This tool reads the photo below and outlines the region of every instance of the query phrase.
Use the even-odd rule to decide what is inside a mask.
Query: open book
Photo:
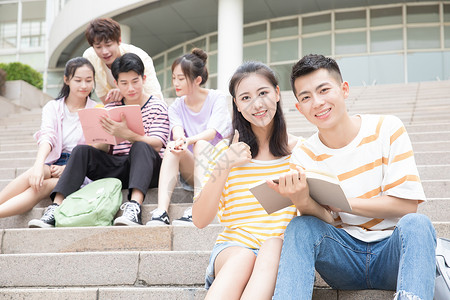
[[[305,170],[309,191],[311,198],[320,204],[327,205],[342,209],[347,212],[351,212],[351,207],[340,185],[337,176],[317,170]],[[269,187],[266,182],[266,180],[261,180],[250,186],[249,190],[261,204],[268,214],[270,214],[293,204],[289,198],[283,196]],[[278,184],[278,178],[272,180]]]
[[[127,123],[128,128],[139,135],[144,135],[145,133],[142,119],[141,110],[139,105],[125,105],[123,106],[118,106],[107,108],[101,107],[87,108],[79,110],[78,113],[85,139],[87,144],[102,143],[116,145],[124,141],[123,138],[116,137],[106,132],[103,128],[100,122],[100,118],[106,115],[110,117],[113,120],[118,122],[121,121],[121,113],[124,113]]]

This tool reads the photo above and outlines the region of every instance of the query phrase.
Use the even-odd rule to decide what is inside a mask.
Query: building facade
[[[105,6],[107,2],[110,7],[92,7],[90,14],[76,15],[77,6],[83,6],[83,0],[9,0],[0,2],[0,62],[19,61],[29,64],[45,75],[46,92],[55,96],[61,82],[63,65],[68,58],[81,55],[88,46],[83,35],[83,30],[90,19],[103,16],[114,17],[125,29],[124,39],[147,51],[153,59],[158,78],[166,96],[170,97],[174,95],[171,85],[171,65],[174,59],[196,47],[204,48],[209,55],[208,64],[210,76],[207,87],[225,89],[227,80],[232,69],[244,60],[257,60],[267,63],[279,75],[281,90],[290,90],[288,77],[292,64],[305,54],[318,53],[334,57],[341,66],[344,78],[352,85],[368,85],[443,80],[450,80],[450,1],[368,1],[374,5],[367,6],[367,1],[332,1],[322,7],[314,0],[303,1],[267,0],[192,0],[124,1],[94,1]]]

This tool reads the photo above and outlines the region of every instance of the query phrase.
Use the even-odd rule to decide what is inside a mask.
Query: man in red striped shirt
[[[118,145],[97,144],[92,146],[82,145],[75,147],[64,172],[51,195],[54,203],[48,207],[40,220],[42,225],[37,227],[54,227],[54,220],[53,213],[55,208],[62,203],[65,197],[79,189],[85,177],[94,180],[110,177],[119,178],[122,182],[122,186],[129,189],[128,200],[121,207],[123,214],[114,220],[114,225],[142,225],[141,214],[141,207],[148,189],[152,187],[157,187],[163,150],[167,142],[169,130],[169,119],[165,102],[145,93],[143,86],[146,79],[144,73],[144,66],[141,59],[136,54],[126,53],[114,61],[111,68],[116,84],[124,98],[120,101],[109,103],[108,106],[129,105],[140,105],[145,134],[141,136],[130,130],[124,117],[121,122],[116,122],[105,116],[101,122],[103,129],[113,135],[126,140]]]

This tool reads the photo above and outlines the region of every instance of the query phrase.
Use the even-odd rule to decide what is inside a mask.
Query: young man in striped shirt
[[[331,288],[356,290],[361,289],[373,289],[396,290],[395,299],[433,299],[435,268],[435,249],[436,239],[434,229],[428,217],[416,213],[418,204],[426,200],[418,174],[410,140],[402,123],[397,117],[374,115],[349,115],[344,101],[349,96],[349,84],[343,81],[338,65],[333,59],[318,55],[307,55],[292,68],[291,83],[298,102],[297,107],[304,117],[318,128],[318,132],[307,140],[298,144],[292,154],[291,163],[299,167],[300,179],[297,171],[288,172],[285,176],[285,185],[276,187],[283,194],[289,196],[302,215],[292,220],[286,229],[274,299],[312,299],[315,268]],[[337,176],[352,208],[350,213],[331,207],[326,209],[313,201],[307,192],[306,178],[301,169],[317,169],[333,173]],[[330,225],[316,217],[329,213],[334,220]]]
[[[165,102],[146,93],[143,88],[145,80],[143,61],[136,54],[126,53],[114,61],[111,68],[116,84],[124,98],[120,101],[108,103],[107,107],[136,104],[140,105],[145,134],[141,136],[128,129],[125,117],[121,122],[116,122],[105,116],[101,121],[103,129],[111,134],[126,140],[118,145],[99,144],[94,146],[80,145],[74,148],[64,173],[59,180],[51,195],[54,203],[48,207],[40,220],[42,225],[37,227],[52,227],[55,223],[53,213],[56,207],[62,203],[65,197],[79,189],[85,177],[94,180],[110,177],[119,178],[122,182],[122,187],[129,189],[128,201],[121,206],[124,214],[114,220],[114,225],[142,225],[141,216],[141,206],[148,188],[157,187],[163,151],[167,141],[169,130],[169,119]]]

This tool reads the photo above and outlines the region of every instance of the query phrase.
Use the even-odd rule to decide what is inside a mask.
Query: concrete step
[[[39,203],[31,210],[26,213],[19,215],[4,218],[0,218],[0,229],[5,228],[28,228],[28,222],[32,219],[40,219],[46,207],[51,204],[50,199],[44,199]],[[181,217],[186,209],[192,206],[192,200],[189,202],[179,197],[176,197],[169,206],[168,214],[171,222]],[[142,211],[142,219],[143,225],[150,220],[152,211],[157,208],[156,199],[150,201],[146,199],[143,206],[141,207]],[[117,215],[118,216],[122,213],[119,211]],[[156,202],[150,204],[149,202]],[[178,202],[180,201],[186,201],[184,202]]]
[[[32,229],[28,228],[18,229],[5,229],[1,230],[2,237],[1,254],[51,253],[81,252],[124,251],[210,251],[213,247],[218,234],[223,231],[223,226],[218,224],[211,224],[203,229],[199,229],[194,226],[117,226],[60,228]],[[45,244],[41,241],[50,241]]]
[[[450,198],[432,198],[428,197],[426,202],[420,204],[418,208],[418,212],[427,216],[434,222],[450,222]]]
[[[32,150],[20,150],[18,149],[14,151],[0,151],[0,159],[7,159],[11,160],[19,158],[36,158],[37,150],[38,149]]]
[[[429,164],[425,165],[419,165],[418,168],[419,173],[421,180],[449,180],[450,178],[450,164],[446,164],[434,165]]]
[[[109,251],[107,252],[98,252],[18,254],[4,254],[0,256],[0,270],[8,270],[8,276],[0,276],[0,284],[3,288],[10,287],[77,287],[82,286],[86,287],[95,286],[133,286],[137,283],[144,286],[161,285],[183,286],[188,285],[203,285],[205,273],[211,251],[123,251],[119,252]]]
[[[204,273],[209,259],[210,251],[128,251],[124,252],[62,253],[40,254],[4,254],[0,256],[0,266],[4,270],[9,270],[7,278],[0,278],[0,285],[4,288],[18,288],[22,287],[29,288],[75,288],[81,286],[87,287],[106,286],[119,288],[148,287],[165,285],[183,288],[187,286],[201,286],[204,282]],[[317,274],[315,284],[316,290],[323,289],[333,292]],[[29,272],[29,270],[39,270],[39,272]],[[363,291],[363,295],[370,296]],[[352,293],[353,297],[359,294]],[[357,299],[355,298],[342,298],[346,299]],[[394,292],[390,292],[391,297]],[[27,268],[23,268],[25,264]]]
[[[415,160],[417,165],[433,165],[448,164],[450,161],[450,149],[449,149],[445,151],[426,151],[428,152],[416,151],[414,154]],[[450,173],[450,168],[448,172]]]
[[[427,141],[423,142],[415,142],[413,143],[413,147],[414,151],[426,152],[429,151],[448,151],[450,148],[450,141]]]
[[[429,198],[450,198],[450,180],[422,180],[423,187],[425,192],[425,195]]]
[[[213,247],[218,234],[222,232],[223,226],[219,224],[211,224],[202,230],[191,225],[181,226],[141,226],[127,227],[117,226],[95,227],[54,228],[38,229],[33,228],[9,229],[4,229],[0,231],[2,235],[1,254],[52,253],[85,252],[91,252],[114,251],[118,252],[127,251],[210,251]],[[439,237],[450,237],[450,220],[444,216],[445,221],[433,222]]]
[[[36,151],[37,150],[37,146],[36,141],[31,141],[33,142],[16,142],[18,143],[10,142],[4,142],[0,143],[0,151],[14,151],[18,149],[25,150],[32,150]]]
[[[5,288],[0,291],[0,297],[3,299],[19,299],[36,300],[59,299],[84,300],[108,300],[112,299],[155,300],[197,300],[204,299],[206,295],[206,290],[202,287],[195,286],[179,287],[100,287],[78,288]],[[315,288],[312,299],[313,300],[387,300],[392,299],[394,291],[372,290],[353,291],[345,290],[339,291],[328,288]]]
[[[34,164],[35,159],[34,157],[32,158],[17,158],[13,159],[7,158],[0,158],[0,167],[3,168],[7,168],[30,167]]]
[[[409,133],[409,136],[413,145],[413,147],[416,142],[425,142],[444,141],[449,141],[450,139],[450,131],[441,131],[437,132],[435,131],[433,132],[415,132]]]
[[[77,288],[9,288],[0,290],[0,298],[5,299],[20,299],[37,300],[56,299],[87,300],[133,299],[134,300],[146,299],[153,300],[198,300],[203,299],[206,295],[206,290],[202,287],[197,286],[177,287],[106,287],[97,287],[87,288],[83,287]]]
[[[35,142],[35,140],[31,134],[29,135],[16,135],[5,137],[0,137],[0,144],[7,143],[5,144],[12,143],[30,143]]]

